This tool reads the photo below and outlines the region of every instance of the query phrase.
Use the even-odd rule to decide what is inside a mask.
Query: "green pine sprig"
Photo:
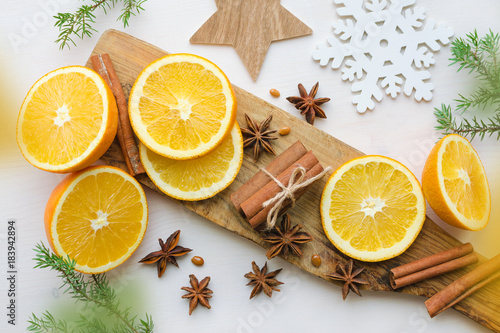
[[[66,47],[70,48],[71,45],[76,46],[74,38],[78,38],[82,39],[86,36],[91,37],[94,32],[98,31],[91,26],[95,21],[96,17],[94,13],[96,10],[101,9],[106,14],[109,9],[114,8],[118,2],[122,2],[121,15],[116,19],[123,22],[124,27],[128,27],[131,16],[135,16],[145,9],[141,6],[148,0],[89,0],[94,4],[81,6],[73,13],[58,13],[54,18],[56,19],[55,26],[59,28],[60,33],[55,43],[59,44],[61,50]]]
[[[448,60],[452,61],[450,65],[459,64],[458,72],[464,69],[469,69],[469,74],[474,73],[481,83],[481,86],[469,96],[459,94],[459,98],[455,100],[457,104],[453,113],[450,105],[441,104],[441,109],[436,108],[434,113],[437,119],[438,124],[435,128],[444,134],[455,133],[474,139],[477,135],[482,140],[486,136],[492,136],[498,133],[497,140],[500,138],[500,34],[496,34],[491,31],[480,39],[476,30],[466,35],[466,38],[457,38],[452,43],[452,57]],[[473,108],[483,110],[492,108],[496,115],[481,121],[476,116],[469,120],[465,119],[458,120],[454,112],[464,113]]]
[[[33,332],[54,332],[69,333],[70,331],[66,322],[62,320],[58,320],[53,317],[53,315],[46,311],[38,318],[34,313],[28,322],[31,324],[27,329]]]
[[[63,320],[57,319],[47,311],[40,316],[33,314],[28,321],[30,325],[27,329],[32,332],[75,332],[79,333],[102,332],[116,332],[149,333],[153,332],[153,324],[152,317],[147,315],[145,320],[140,319],[136,324],[137,316],[130,315],[130,307],[123,307],[120,303],[114,290],[109,284],[104,274],[91,275],[90,277],[75,271],[76,262],[68,257],[64,258],[53,253],[46,247],[42,244],[37,244],[34,250],[36,253],[35,261],[37,262],[34,268],[49,268],[58,272],[58,277],[62,279],[62,284],[61,288],[65,288],[64,292],[69,294],[78,302],[82,302],[87,306],[103,309],[113,320],[114,324],[110,327],[102,322],[100,319],[91,315],[80,316],[80,320],[76,323],[76,328],[69,329],[68,323]]]
[[[443,134],[455,133],[465,137],[468,136],[473,140],[478,135],[482,141],[485,136],[493,136],[496,132],[497,136],[497,141],[500,137],[500,114],[490,118],[487,118],[487,121],[477,119],[477,117],[473,117],[471,120],[463,119],[458,123],[456,118],[452,113],[451,106],[442,104],[440,109],[436,108],[434,113],[439,124],[435,129],[444,130]]]

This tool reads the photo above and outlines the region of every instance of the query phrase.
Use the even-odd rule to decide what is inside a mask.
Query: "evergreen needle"
[[[74,270],[76,262],[68,257],[64,258],[53,253],[46,247],[42,244],[37,244],[34,250],[37,253],[34,259],[36,262],[35,268],[49,268],[58,272],[58,277],[62,278],[62,284],[61,288],[65,288],[65,292],[69,293],[77,302],[81,302],[94,308],[100,308],[106,311],[109,316],[113,319],[114,325],[110,327],[102,322],[99,318],[92,316],[93,311],[88,311],[87,315],[81,315],[76,327],[70,327],[66,321],[57,319],[52,314],[47,311],[40,316],[33,314],[28,321],[30,325],[27,330],[33,332],[75,332],[79,333],[102,332],[119,332],[148,333],[153,332],[153,324],[152,317],[147,315],[145,320],[140,319],[139,323],[135,323],[137,316],[131,316],[130,312],[130,308],[122,308],[114,290],[109,284],[104,274],[93,275],[89,278],[83,274]]]
[[[123,22],[124,27],[129,26],[129,19],[145,9],[141,6],[148,0],[90,0],[91,5],[86,4],[81,6],[73,13],[59,13],[53,17],[57,20],[54,25],[59,28],[59,35],[55,42],[59,44],[61,50],[66,47],[70,48],[71,44],[77,46],[74,38],[78,38],[82,39],[86,36],[91,37],[94,32],[98,31],[91,26],[95,21],[96,17],[94,13],[97,9],[101,9],[106,14],[109,9],[114,8],[117,3],[122,2],[121,15],[116,19]]]
[[[465,136],[469,136],[471,140],[478,136],[482,140],[486,136],[492,136],[497,133],[497,141],[500,137],[500,34],[496,34],[491,31],[480,39],[476,30],[474,32],[467,34],[465,39],[459,38],[453,41],[451,51],[453,56],[449,59],[452,65],[459,64],[458,72],[464,69],[469,69],[469,74],[476,73],[476,77],[481,81],[481,86],[473,93],[469,97],[459,94],[459,98],[455,100],[457,104],[453,113],[450,105],[441,104],[441,109],[436,108],[434,113],[437,119],[438,124],[435,128],[444,134],[455,133]],[[494,108],[495,115],[484,120],[480,120],[475,117],[471,119],[458,119],[454,112],[463,114],[471,108],[478,108],[483,110],[487,108]]]

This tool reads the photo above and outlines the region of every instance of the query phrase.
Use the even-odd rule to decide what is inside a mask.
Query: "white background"
[[[269,262],[270,269],[284,268],[278,277],[284,282],[281,292],[269,299],[262,294],[252,300],[248,299],[251,289],[243,275],[250,270],[253,259],[261,266],[266,259],[264,249],[223,229],[146,189],[150,210],[149,226],[142,244],[127,262],[108,274],[119,290],[136,292],[134,312],[153,314],[157,332],[219,331],[226,332],[280,332],[284,331],[353,332],[487,332],[485,328],[452,309],[431,320],[426,313],[423,298],[390,293],[363,292],[362,299],[353,293],[343,302],[339,288],[300,270],[278,258]],[[272,43],[257,81],[253,82],[233,48],[226,46],[191,45],[188,38],[217,10],[213,0],[148,0],[144,6],[146,11],[131,20],[126,32],[171,52],[190,52],[206,57],[220,66],[233,83],[295,115],[301,116],[284,97],[298,94],[296,87],[300,81],[308,88],[320,80],[319,97],[329,97],[333,100],[323,107],[329,119],[316,121],[316,126],[365,153],[386,155],[404,162],[419,178],[428,152],[439,135],[433,130],[436,124],[432,109],[442,103],[450,103],[459,93],[469,93],[476,83],[465,73],[456,73],[457,66],[448,67],[449,46],[436,53],[436,64],[430,69],[435,87],[433,101],[419,103],[403,95],[394,100],[388,96],[372,110],[360,116],[351,103],[350,84],[342,81],[340,71],[321,66],[310,57],[317,44],[323,43],[332,32],[331,23],[338,19],[332,0],[282,0],[282,4],[314,30],[310,36]],[[84,64],[102,32],[108,28],[123,29],[122,24],[115,21],[120,12],[113,9],[107,17],[97,12],[97,33],[93,38],[78,42],[78,46],[61,52],[53,42],[58,33],[46,11],[73,11],[81,2],[65,0],[1,0],[0,39],[2,120],[0,126],[1,143],[0,210],[1,259],[0,288],[0,331],[23,332],[30,313],[41,314],[46,308],[57,313],[62,304],[73,304],[57,288],[61,283],[53,271],[33,269],[33,248],[37,242],[46,241],[43,223],[44,208],[50,192],[64,176],[41,171],[31,166],[22,158],[15,143],[15,124],[18,110],[27,91],[36,80],[50,70],[67,65]],[[417,4],[426,8],[427,17],[448,23],[459,37],[477,28],[481,35],[489,29],[500,33],[500,2],[495,0],[419,0]],[[500,233],[500,167],[499,142],[492,138],[473,141],[486,169],[491,189],[493,206],[490,223],[484,230],[474,233],[448,227],[429,210],[430,217],[461,241],[471,241],[479,252],[490,257],[500,252],[498,237]],[[6,232],[7,219],[17,219],[18,241],[17,325],[13,327],[6,324]],[[156,267],[137,264],[138,260],[158,247],[157,238],[164,238],[181,228],[180,244],[195,250],[179,260],[180,268],[169,266],[161,279],[156,278]],[[180,287],[187,285],[190,272],[201,278],[211,275],[210,287],[214,290],[211,310],[199,307],[188,317],[188,301],[182,300]],[[205,265],[197,268],[189,260],[194,254],[205,258]],[[280,89],[281,97],[277,99],[270,96],[269,88]]]

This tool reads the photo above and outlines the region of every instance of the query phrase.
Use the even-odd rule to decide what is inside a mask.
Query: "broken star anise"
[[[269,143],[270,140],[275,140],[279,138],[270,135],[278,132],[275,130],[268,130],[268,128],[272,119],[272,115],[263,121],[259,125],[251,118],[245,113],[245,117],[248,127],[249,128],[241,128],[241,132],[246,138],[244,141],[244,148],[249,147],[253,147],[254,162],[257,162],[259,156],[262,150],[263,149],[272,154],[276,156],[276,153]]]
[[[328,277],[335,280],[343,281],[345,282],[342,288],[342,294],[344,301],[351,289],[353,291],[360,296],[362,296],[356,284],[361,284],[368,285],[368,282],[361,278],[357,277],[362,271],[363,273],[364,268],[357,268],[353,270],[353,260],[349,259],[348,263],[344,264],[339,262],[338,261],[335,267],[335,272],[327,274]],[[338,271],[337,267],[340,267],[340,271]]]
[[[286,98],[289,102],[295,104],[296,109],[300,110],[302,115],[305,115],[307,122],[312,125],[314,124],[315,117],[327,118],[323,110],[319,105],[321,105],[331,100],[328,98],[314,98],[317,93],[319,85],[319,82],[317,82],[308,94],[306,90],[302,84],[298,83],[298,89],[301,96],[292,96]]]
[[[298,231],[303,227],[300,225],[296,225],[292,227],[289,215],[285,214],[282,219],[280,226],[276,225],[275,228],[263,235],[263,241],[275,244],[269,248],[266,254],[267,258],[270,259],[281,253],[286,259],[290,251],[302,258],[302,252],[299,245],[312,241],[313,237],[308,233]]]
[[[150,264],[157,263],[158,278],[162,276],[166,268],[167,263],[169,262],[173,264],[177,267],[179,267],[175,257],[182,256],[193,250],[183,247],[177,245],[179,240],[180,230],[178,230],[171,234],[168,238],[165,244],[162,239],[158,239],[161,249],[158,251],[153,252],[149,254],[140,260],[139,263],[143,263]]]
[[[247,285],[255,285],[251,293],[250,298],[252,298],[263,290],[268,297],[272,297],[272,291],[279,291],[281,290],[275,287],[284,283],[279,281],[274,277],[282,270],[281,268],[272,272],[267,273],[267,261],[261,270],[254,260],[252,266],[253,272],[249,272],[243,276],[251,280]]]
[[[207,288],[211,277],[206,277],[199,282],[195,275],[189,275],[191,288],[187,287],[182,287],[181,289],[189,292],[181,297],[184,299],[190,299],[189,308],[189,315],[191,315],[193,311],[199,303],[203,306],[209,309],[211,308],[210,304],[208,299],[212,297],[213,290]]]

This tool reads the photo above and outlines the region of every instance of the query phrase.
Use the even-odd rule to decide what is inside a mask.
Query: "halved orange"
[[[158,188],[166,194],[177,199],[191,201],[200,200],[212,197],[230,185],[236,177],[241,167],[243,158],[243,140],[241,132],[236,122],[231,132],[217,148],[206,155],[195,159],[185,160],[175,160],[167,158],[157,154],[150,150],[142,144],[139,149],[142,163],[148,175]]]
[[[104,80],[95,72],[88,68],[80,66],[70,66],[61,68],[53,71],[40,78],[32,87],[25,98],[18,117],[17,128],[17,140],[19,148],[28,162],[40,169],[53,172],[64,173],[80,170],[92,164],[105,153],[113,141],[117,130],[118,113],[114,97]]]
[[[453,226],[467,230],[481,230],[488,224],[491,208],[491,200],[488,182],[484,168],[477,153],[468,140],[456,134],[450,134],[441,139],[434,147],[428,157],[422,175],[422,185],[427,200],[434,211],[442,220]]]
[[[64,257],[68,256],[76,261],[76,270],[85,273],[98,274],[116,267],[125,261],[137,248],[141,242],[146,230],[148,219],[148,209],[145,194],[140,184],[131,176],[120,169],[109,166],[94,166],[75,173],[69,174],[53,191],[46,206],[44,219],[46,232],[50,245],[56,254]]]
[[[321,200],[321,214],[323,227],[327,236],[337,249],[349,256],[359,260],[373,262],[380,261],[392,258],[402,253],[413,243],[420,231],[425,220],[426,207],[422,190],[418,181],[412,173],[402,164],[392,159],[383,156],[369,155],[350,160],[336,170],[327,183],[324,189]]]
[[[218,146],[230,132],[235,122],[236,112],[236,99],[230,83],[226,76],[215,64],[199,56],[188,54],[172,54],[159,59],[147,66],[136,79],[129,98],[129,113],[132,126],[140,141],[155,153],[173,159],[181,160],[195,158],[207,154]]]

